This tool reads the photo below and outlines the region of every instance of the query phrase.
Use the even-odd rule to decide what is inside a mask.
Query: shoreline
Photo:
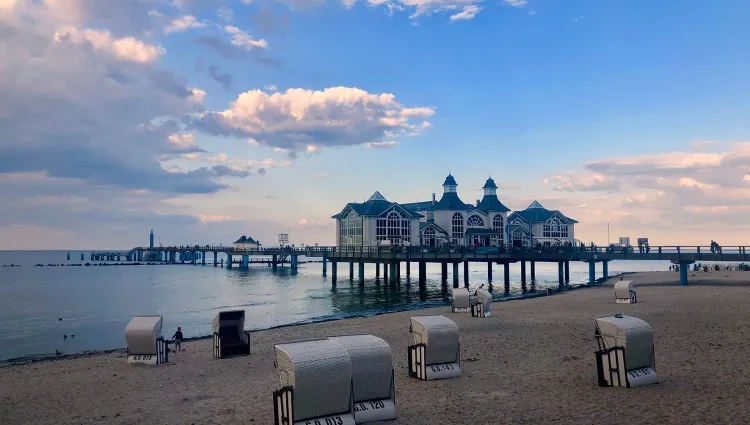
[[[451,304],[448,302],[426,302],[402,306],[402,307],[350,313],[325,315],[290,323],[282,324],[264,328],[248,329],[253,333],[291,327],[297,327],[311,324],[332,322],[357,318],[375,317],[395,313],[428,309],[442,307]],[[18,366],[37,363],[95,357],[118,352],[125,352],[126,347],[116,347],[94,350],[87,350],[60,355],[52,354],[29,355],[0,360],[0,368]],[[617,277],[641,273],[651,273],[649,272],[623,272],[610,275],[608,279],[598,278],[595,285],[591,287],[587,284],[573,284],[561,291],[559,289],[539,290],[518,295],[510,295],[506,297],[493,298],[493,303],[518,301],[562,294],[572,291],[600,286],[607,280]],[[212,333],[183,339],[185,343],[204,340],[213,338]]]

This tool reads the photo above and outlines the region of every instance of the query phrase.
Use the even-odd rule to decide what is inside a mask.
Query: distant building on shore
[[[259,247],[260,243],[252,238],[244,235],[234,242],[234,249],[255,249]]]
[[[342,247],[382,245],[385,240],[394,245],[414,245],[437,246],[447,243],[472,246],[512,246],[559,245],[575,242],[574,225],[578,222],[555,210],[547,210],[536,200],[524,210],[512,212],[497,197],[497,184],[489,177],[483,186],[484,196],[473,205],[465,203],[458,196],[456,179],[449,173],[443,184],[444,191],[441,199],[437,201],[434,193],[431,201],[400,204],[388,201],[380,192],[375,192],[365,203],[348,203],[340,213],[333,216],[336,221],[337,245]]]

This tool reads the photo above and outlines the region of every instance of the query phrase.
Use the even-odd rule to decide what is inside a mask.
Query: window
[[[527,239],[522,230],[518,229],[514,231],[513,232],[511,236],[512,238],[512,246],[517,247],[522,247],[527,246]]]
[[[423,235],[423,239],[422,244],[424,245],[431,246],[435,246],[436,244],[435,229],[431,227],[429,227],[424,230]]]
[[[355,211],[350,210],[345,217],[340,220],[341,224],[340,231],[340,246],[361,246],[363,239],[363,220]]]
[[[482,228],[484,227],[484,223],[482,218],[476,215],[471,215],[467,221],[467,228]]]
[[[388,240],[393,244],[400,244],[404,241],[410,241],[411,227],[411,223],[410,219],[402,217],[400,213],[392,209],[385,218],[378,218],[376,225],[376,239],[379,243],[384,240]]]
[[[547,223],[543,225],[543,237],[548,238],[568,238],[568,227],[565,223],[564,225],[558,218],[554,218]]]
[[[504,220],[502,215],[498,214],[494,216],[493,221],[492,227],[494,231],[498,233],[498,245],[504,245],[504,236],[505,232],[504,225]]]
[[[460,241],[464,238],[463,221],[463,215],[457,212],[453,215],[452,220],[452,243],[456,244],[460,244]]]

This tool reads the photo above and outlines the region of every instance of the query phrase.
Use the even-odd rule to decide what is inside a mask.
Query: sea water
[[[331,283],[331,264],[327,268],[329,276],[323,276],[321,262],[301,264],[296,274],[286,266],[275,271],[264,265],[251,265],[249,269],[213,267],[213,255],[208,256],[206,265],[199,264],[91,266],[48,266],[48,264],[83,264],[89,261],[89,252],[84,252],[85,260],[80,262],[81,251],[71,251],[71,260],[67,261],[67,251],[0,251],[0,361],[21,357],[44,357],[59,351],[66,354],[84,351],[125,347],[124,328],[134,315],[164,315],[164,336],[169,338],[180,325],[186,338],[210,335],[212,319],[220,310],[241,309],[246,311],[246,328],[255,330],[284,325],[449,304],[452,284],[452,267],[448,268],[448,286],[440,283],[440,264],[428,264],[426,285],[422,291],[417,282],[418,266],[412,262],[410,281],[406,279],[405,263],[401,267],[401,281],[397,284],[385,283],[375,278],[375,265],[365,265],[365,283],[358,283],[358,267],[354,267],[354,280],[350,281],[348,263],[339,263],[337,286]],[[669,270],[668,261],[612,261],[609,266],[611,276],[623,272]],[[536,263],[537,290],[557,287],[557,263]],[[469,263],[470,288],[488,283],[486,263]],[[588,263],[570,262],[570,284],[588,282]],[[493,271],[495,298],[503,295],[503,266],[494,264]],[[520,265],[510,264],[511,294],[520,294]],[[601,264],[597,264],[597,278],[602,276]],[[463,264],[459,281],[463,286]],[[19,263],[22,267],[1,267]]]

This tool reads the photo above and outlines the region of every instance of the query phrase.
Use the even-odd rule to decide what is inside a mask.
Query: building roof
[[[485,195],[476,208],[482,211],[487,212],[509,212],[510,210],[500,201],[496,195]]]
[[[454,177],[449,173],[449,174],[446,178],[443,184],[443,186],[457,186],[457,183]]]
[[[566,216],[557,210],[549,210],[543,207],[539,202],[535,200],[524,210],[515,212],[510,216],[516,215],[516,214],[529,223],[535,223],[546,222],[552,217],[556,215],[564,222],[567,224],[574,224],[579,222]]]
[[[473,206],[463,203],[458,196],[456,192],[445,192],[438,203],[434,206],[434,210],[450,210],[465,211],[474,208]]]
[[[246,243],[250,244],[257,243],[252,237],[248,237],[244,235],[241,237],[236,241],[233,243]]]
[[[426,222],[420,222],[420,233],[427,229],[426,228],[430,227],[434,228],[436,233],[439,233],[443,235],[448,236],[448,232],[446,231],[436,224],[435,224],[433,220],[429,220]]]
[[[484,186],[483,185],[483,189],[496,189],[498,188],[493,179],[491,178],[492,177],[488,178]]]
[[[400,204],[399,205],[405,209],[412,211],[427,211],[432,209],[432,201],[425,201],[423,202],[419,202]]]
[[[379,192],[375,192],[369,199],[368,201],[361,203],[348,203],[341,212],[333,216],[334,219],[340,218],[341,214],[345,212],[347,208],[351,208],[360,216],[378,216],[395,206],[413,218],[419,218],[423,217],[422,215],[413,210],[409,210],[398,204],[393,202],[387,201]]]

